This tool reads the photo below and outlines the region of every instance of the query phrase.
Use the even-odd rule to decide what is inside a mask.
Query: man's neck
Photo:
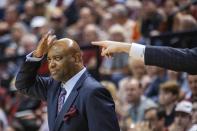
[[[69,76],[62,81],[64,83],[65,83],[78,73],[85,67],[83,66],[76,69],[76,70],[72,72]]]
[[[132,103],[134,107],[136,107],[140,104],[141,98],[141,97]]]

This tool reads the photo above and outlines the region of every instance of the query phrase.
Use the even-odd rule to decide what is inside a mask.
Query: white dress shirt
[[[130,49],[129,56],[130,56],[134,59],[138,59],[143,61],[144,62],[145,47],[145,46],[140,44],[134,43],[133,42]]]
[[[67,99],[75,85],[82,75],[86,70],[85,66],[84,68],[75,75],[65,83],[62,83],[61,85],[66,91],[67,92],[64,100],[65,103]],[[41,61],[43,57],[40,58],[32,57],[32,53],[34,52],[32,52],[26,56],[26,61],[33,61],[31,62],[35,61],[33,62],[37,61],[35,62]]]
[[[62,83],[61,85],[66,91],[67,92],[64,100],[65,103],[67,99],[74,87],[79,80],[80,78],[86,70],[85,66],[84,68],[70,79],[65,83]]]

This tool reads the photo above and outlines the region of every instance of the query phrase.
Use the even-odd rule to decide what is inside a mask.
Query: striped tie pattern
[[[58,98],[58,114],[60,112],[64,104],[65,97],[67,92],[66,91],[64,88],[61,88],[61,90],[60,94]]]

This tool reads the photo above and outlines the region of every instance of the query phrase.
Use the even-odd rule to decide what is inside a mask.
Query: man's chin
[[[51,76],[54,80],[58,81],[62,81],[56,76]]]

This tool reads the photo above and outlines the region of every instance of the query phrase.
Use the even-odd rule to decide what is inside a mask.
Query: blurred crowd
[[[20,57],[33,51],[36,47],[41,36],[52,28],[58,39],[66,37],[73,39],[82,47],[91,47],[91,41],[104,40],[110,40],[126,42],[135,42],[146,45],[150,44],[150,37],[166,33],[182,32],[197,29],[197,5],[193,4],[195,0],[0,0],[0,97],[0,131],[48,131],[46,103],[17,93],[14,85],[15,81],[15,76],[21,63],[25,59]],[[115,102],[117,114],[121,131],[197,131],[197,75],[192,75],[182,72],[177,72],[153,66],[145,66],[141,61],[133,60],[125,53],[115,54],[112,59],[99,56],[95,53],[99,50],[89,49],[83,51],[83,57],[85,66],[94,77],[99,80],[110,92]],[[40,75],[45,76],[49,75],[46,61],[44,61],[39,71]],[[183,43],[186,45],[191,43]]]

